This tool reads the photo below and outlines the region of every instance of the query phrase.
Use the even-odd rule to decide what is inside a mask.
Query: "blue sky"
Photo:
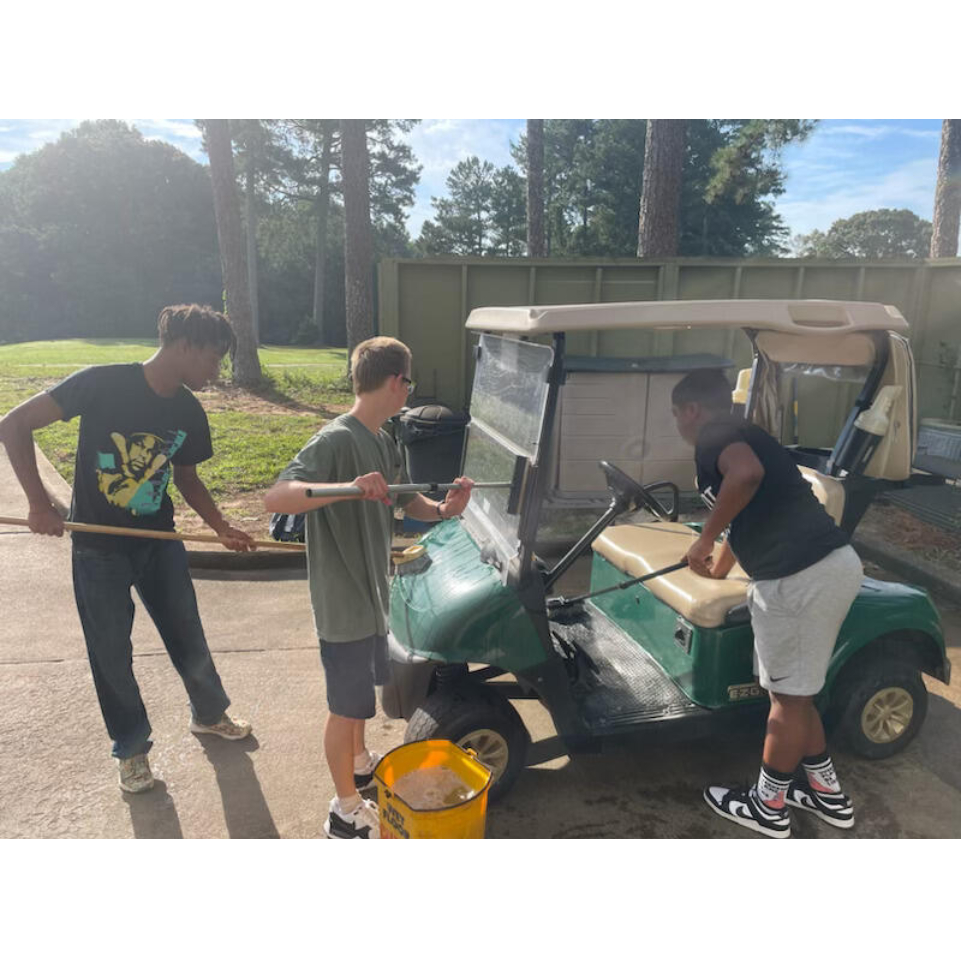
[[[823,120],[807,142],[790,146],[784,152],[784,167],[787,174],[786,191],[775,204],[793,234],[828,229],[833,221],[863,210],[885,207],[910,209],[928,220],[932,214],[941,120],[897,119]],[[415,204],[408,223],[411,235],[416,237],[424,220],[431,217],[430,197],[445,195],[445,180],[452,166],[472,153],[499,166],[511,162],[510,144],[517,141],[527,121],[503,119],[424,119],[412,132],[409,139],[423,170]],[[10,166],[17,154],[34,150],[77,125],[80,120],[0,120],[0,171]],[[130,119],[147,138],[169,141],[203,163],[207,160],[200,150],[200,134],[190,120]]]

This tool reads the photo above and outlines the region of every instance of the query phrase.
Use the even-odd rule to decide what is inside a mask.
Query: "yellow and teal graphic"
[[[183,444],[187,434],[179,429],[167,440],[150,433],[136,433],[126,436],[116,432],[110,434],[115,450],[97,453],[97,485],[107,501],[136,515],[152,515],[160,509],[170,475],[169,462]]]

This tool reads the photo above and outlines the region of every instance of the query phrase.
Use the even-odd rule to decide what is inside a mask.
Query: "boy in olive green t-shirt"
[[[329,712],[325,733],[325,752],[337,794],[331,802],[325,832],[331,838],[378,838],[379,828],[376,804],[361,798],[357,790],[370,783],[379,756],[366,750],[364,736],[365,720],[376,714],[375,684],[382,684],[387,666],[388,577],[393,511],[386,487],[400,476],[401,464],[395,445],[381,427],[403,407],[410,391],[411,352],[403,343],[388,337],[376,337],[357,345],[350,362],[356,400],[350,412],[332,421],[317,433],[283,472],[264,500],[267,511],[291,514],[306,513],[308,575],[312,604],[326,680]],[[461,515],[469,501],[471,481],[461,476],[456,481],[465,487],[449,492],[444,502],[438,503],[418,494],[398,498],[410,517],[429,522]],[[361,497],[306,498],[306,487],[322,485],[352,484],[364,490]]]

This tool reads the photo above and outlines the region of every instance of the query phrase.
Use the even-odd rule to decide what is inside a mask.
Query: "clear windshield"
[[[548,395],[548,383],[554,352],[547,346],[483,334],[480,341],[470,405],[471,420],[466,445],[464,474],[479,482],[510,482],[513,477],[518,455],[537,462],[542,423]],[[477,489],[472,496],[466,516],[471,532],[483,544],[491,543],[505,560],[517,554],[519,547],[518,532],[519,516],[507,514],[509,489]]]

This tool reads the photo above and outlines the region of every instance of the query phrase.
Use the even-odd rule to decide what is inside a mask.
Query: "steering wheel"
[[[606,477],[608,487],[616,501],[627,509],[647,508],[655,517],[664,521],[673,521],[677,518],[672,516],[657,499],[642,486],[617,467],[606,461],[600,461],[599,465]]]

